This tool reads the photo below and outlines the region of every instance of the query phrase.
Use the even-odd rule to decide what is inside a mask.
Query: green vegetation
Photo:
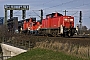
[[[56,52],[51,50],[41,49],[37,48],[39,49],[33,49],[25,53],[23,53],[17,56],[13,57],[7,60],[82,60],[84,59],[78,58],[73,56],[67,55],[61,52]]]

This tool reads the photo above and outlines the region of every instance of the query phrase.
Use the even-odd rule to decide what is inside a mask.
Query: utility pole
[[[10,10],[10,20],[13,16],[13,10]]]
[[[26,10],[22,10],[22,19],[25,19],[26,17]]]
[[[41,8],[41,22],[42,24],[43,14],[43,10]]]
[[[42,23],[43,15],[43,10],[42,9],[40,10],[36,10],[36,11],[40,11],[40,15],[38,15],[35,11],[35,10],[32,11],[35,13],[39,18],[40,16],[40,23]]]
[[[80,16],[79,20],[80,26],[80,35],[82,32],[82,11],[80,11]]]
[[[65,12],[65,16],[66,16],[66,12],[69,12],[65,10],[66,11],[62,11]]]

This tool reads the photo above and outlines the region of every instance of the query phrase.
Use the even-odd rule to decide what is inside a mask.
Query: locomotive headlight
[[[69,19],[64,19],[66,21]]]
[[[70,19],[70,21],[73,21],[73,19]]]

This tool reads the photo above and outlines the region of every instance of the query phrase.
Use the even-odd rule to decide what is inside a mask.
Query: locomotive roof
[[[57,14],[55,13],[51,13],[53,14],[48,14],[45,16],[53,15]],[[57,12],[58,16],[64,16],[62,14],[58,13]]]

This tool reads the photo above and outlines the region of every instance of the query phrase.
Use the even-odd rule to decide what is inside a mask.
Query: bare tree
[[[8,38],[12,36],[10,32],[8,32],[8,28],[4,25],[1,25],[0,28],[0,42],[2,42]]]
[[[86,26],[82,26],[82,30],[85,31],[87,31],[88,28]]]

